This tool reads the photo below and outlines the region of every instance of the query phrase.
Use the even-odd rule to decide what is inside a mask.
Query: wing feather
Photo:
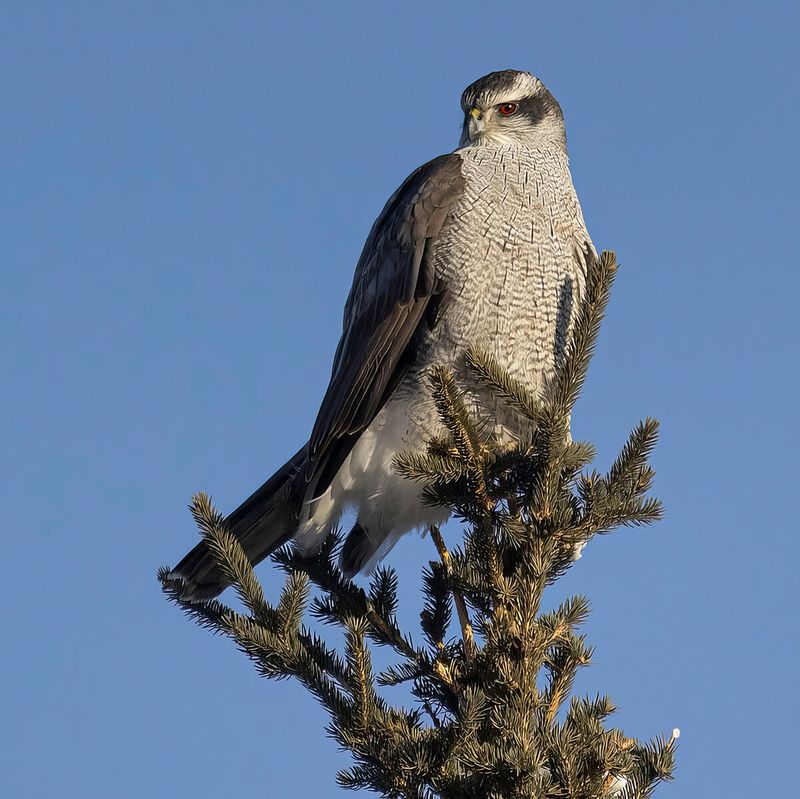
[[[345,307],[342,336],[335,356],[330,383],[320,409],[309,443],[306,478],[310,498],[323,493],[360,434],[374,419],[395,386],[406,355],[432,298],[444,288],[437,279],[432,252],[452,206],[461,197],[464,187],[460,155],[453,153],[435,159],[416,170],[390,198],[371,230],[356,268],[353,284]]]

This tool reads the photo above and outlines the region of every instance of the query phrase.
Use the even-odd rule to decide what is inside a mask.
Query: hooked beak
[[[482,110],[478,108],[472,108],[469,112],[468,123],[466,131],[468,140],[473,143],[480,139],[484,130],[486,122]]]

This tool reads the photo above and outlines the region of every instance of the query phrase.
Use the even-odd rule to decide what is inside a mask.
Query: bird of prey
[[[404,533],[446,521],[448,509],[423,505],[418,484],[397,474],[392,463],[398,452],[422,450],[433,437],[445,434],[426,379],[432,365],[444,365],[463,377],[463,352],[470,345],[490,355],[512,375],[539,394],[563,356],[574,308],[584,286],[588,259],[594,256],[568,166],[564,120],[560,105],[539,79],[527,72],[508,70],[491,73],[471,84],[462,94],[463,128],[458,148],[417,168],[389,199],[367,237],[344,310],[343,330],[334,359],[330,381],[308,442],[227,518],[227,525],[254,565],[292,538],[309,554],[338,523],[345,509],[354,509],[357,519],[341,548],[340,567],[349,577],[372,566]],[[227,584],[204,542],[198,545],[170,573],[187,599],[211,598]],[[500,406],[476,388],[467,394],[500,442],[512,442],[522,435]]]

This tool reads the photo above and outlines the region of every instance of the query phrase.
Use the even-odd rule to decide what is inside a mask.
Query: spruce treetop
[[[430,373],[430,388],[448,436],[430,442],[425,452],[406,452],[395,461],[399,473],[418,482],[426,502],[449,507],[462,526],[463,540],[449,550],[439,529],[430,529],[437,556],[424,570],[419,634],[402,632],[396,619],[398,575],[390,566],[376,569],[366,590],[343,576],[335,562],[340,539],[330,535],[315,558],[304,558],[289,545],[272,556],[286,577],[277,603],[269,602],[246,556],[205,493],[195,496],[190,507],[199,529],[243,606],[238,611],[215,599],[188,603],[166,568],[158,572],[166,595],[199,624],[232,639],[266,678],[296,678],[320,700],[331,718],[327,731],[354,759],[336,778],[342,788],[368,788],[386,797],[594,799],[648,797],[660,781],[671,779],[678,729],[670,736],[642,742],[608,723],[616,707],[608,696],[574,697],[571,691],[578,669],[589,665],[593,649],[579,630],[590,612],[587,598],[576,595],[549,612],[542,609],[543,592],[572,565],[591,537],[624,526],[646,525],[661,517],[661,503],[648,495],[655,474],[647,462],[657,439],[658,423],[650,418],[636,425],[608,473],[591,470],[594,451],[590,444],[571,440],[569,419],[584,382],[617,267],[613,253],[606,252],[592,262],[564,360],[542,401],[477,349],[463,353],[468,374],[529,423],[530,438],[505,448],[489,437],[465,400],[464,388],[448,370],[439,367]],[[334,625],[344,633],[340,652],[314,632],[312,621]],[[408,685],[416,703],[410,708],[389,704],[390,686]],[[390,649],[395,662],[379,672],[373,668],[371,649],[374,645]]]

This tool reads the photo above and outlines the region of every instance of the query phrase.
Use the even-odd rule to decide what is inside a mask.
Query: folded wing
[[[308,446],[305,499],[312,498],[324,492],[352,448],[358,436],[373,420],[395,388],[407,362],[411,345],[433,298],[445,289],[436,275],[433,256],[436,241],[455,202],[461,197],[464,187],[460,155],[453,153],[435,159],[416,170],[393,195],[372,227],[356,269],[354,280],[345,308],[342,336],[335,356],[330,383],[322,403]]]

